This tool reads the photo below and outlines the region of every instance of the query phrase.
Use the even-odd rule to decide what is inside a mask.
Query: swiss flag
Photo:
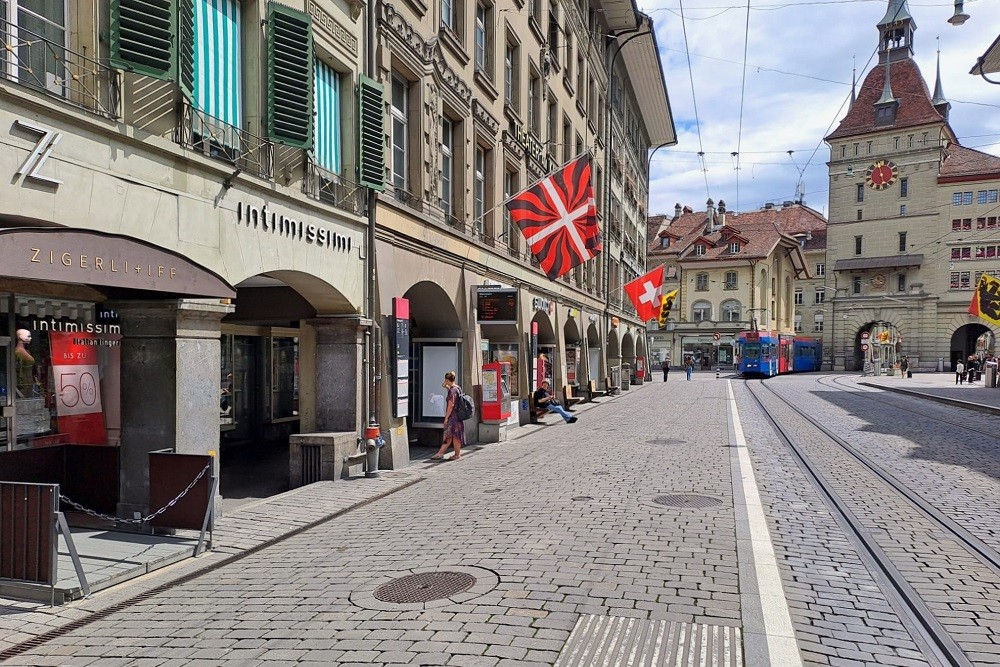
[[[639,319],[645,322],[657,317],[660,305],[658,294],[663,282],[664,266],[660,265],[655,269],[640,277],[624,285],[624,289],[635,306]]]

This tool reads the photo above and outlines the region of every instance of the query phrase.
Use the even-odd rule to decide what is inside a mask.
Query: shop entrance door
[[[5,451],[13,449],[13,407],[14,385],[9,358],[11,351],[10,336],[0,336],[0,451]]]
[[[262,343],[267,339],[256,336],[235,335],[232,339],[233,351],[232,381],[231,385],[232,427],[223,431],[223,442],[231,443],[251,441],[257,439],[261,431],[263,410],[261,403],[263,356],[264,352]]]

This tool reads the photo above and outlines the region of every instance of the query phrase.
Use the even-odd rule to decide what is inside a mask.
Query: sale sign
[[[106,434],[99,381],[98,356],[98,339],[94,334],[82,333],[49,332],[53,378],[55,386],[57,419],[60,432],[66,434],[69,443],[106,445]]]

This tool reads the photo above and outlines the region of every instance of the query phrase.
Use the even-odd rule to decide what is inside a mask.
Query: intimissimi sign
[[[322,227],[286,216],[270,210],[268,205],[256,206],[238,202],[236,214],[237,224],[256,229],[261,232],[281,236],[336,251],[351,253],[353,247],[352,237]]]

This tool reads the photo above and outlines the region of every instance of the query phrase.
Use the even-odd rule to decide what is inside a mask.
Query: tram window
[[[760,356],[760,349],[756,346],[745,346],[742,351],[743,358],[757,360]]]

